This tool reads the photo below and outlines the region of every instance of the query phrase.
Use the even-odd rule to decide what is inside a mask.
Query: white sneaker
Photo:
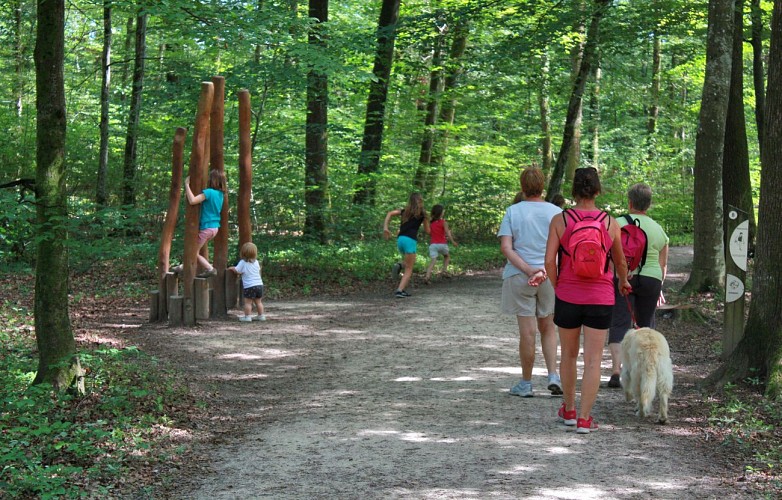
[[[252,321],[252,317],[250,316],[239,316],[239,321],[242,322],[250,322]]]
[[[252,320],[257,321],[266,321],[266,319],[265,315],[257,315],[252,317]]]

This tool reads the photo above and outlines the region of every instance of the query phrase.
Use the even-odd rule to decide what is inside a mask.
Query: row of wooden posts
[[[157,264],[158,288],[150,293],[150,322],[168,321],[169,326],[194,326],[199,319],[227,317],[228,310],[236,306],[239,285],[235,276],[228,271],[229,199],[225,195],[221,215],[220,229],[213,241],[214,255],[212,262],[218,274],[210,278],[197,278],[197,243],[201,206],[185,203],[185,218],[183,270],[179,275],[169,271],[170,254],[182,193],[186,128],[178,127],[175,132],[173,142],[171,183],[168,209],[162,230]],[[208,82],[202,82],[193,134],[188,173],[193,194],[197,195],[205,189],[211,168],[224,172],[224,120],[225,78],[216,75]],[[249,91],[241,89],[238,93],[239,113],[239,183],[237,207],[237,216],[239,236],[238,247],[252,240],[250,217],[250,204],[252,181],[251,150],[251,112]],[[208,250],[206,244],[201,252],[208,260]]]

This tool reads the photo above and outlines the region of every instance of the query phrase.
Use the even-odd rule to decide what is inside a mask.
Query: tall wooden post
[[[726,226],[727,232],[726,259],[726,290],[722,347],[722,360],[728,359],[742,338],[744,333],[745,287],[749,238],[749,227],[748,214],[733,206],[728,205],[727,210]]]
[[[179,126],[175,131],[172,148],[172,168],[171,183],[169,195],[169,205],[161,233],[161,240],[158,254],[157,275],[159,286],[157,313],[156,321],[164,321],[168,315],[168,297],[166,279],[169,270],[170,252],[178,215],[178,210],[181,197],[184,150],[184,144],[187,130]]]
[[[250,92],[246,89],[241,89],[238,94],[239,108],[239,187],[237,203],[237,217],[239,232],[239,250],[246,242],[252,242],[252,228],[250,214],[250,205],[252,189],[251,112]],[[238,291],[233,296],[241,297]],[[239,298],[239,307],[243,299]]]
[[[225,317],[227,313],[225,289],[225,275],[227,266],[229,231],[229,201],[226,188],[226,194],[222,205],[220,228],[214,240],[214,256],[213,265],[217,272],[216,277],[212,280],[214,304],[211,313],[212,317]],[[224,114],[225,78],[221,76],[215,76],[211,79],[214,86],[214,95],[210,119],[210,160],[211,168],[224,173]]]
[[[239,230],[239,249],[244,243],[252,241],[250,217],[250,203],[252,184],[251,125],[251,113],[250,94],[248,90],[244,89],[238,92],[239,106],[239,192],[237,204],[237,215]]]
[[[183,321],[186,326],[193,326],[196,322],[194,304],[194,291],[193,282],[196,274],[198,249],[197,245],[200,217],[200,205],[192,205],[188,203],[186,207],[183,270],[183,288],[184,304]],[[208,125],[214,93],[214,85],[210,82],[202,82],[193,136],[189,168],[190,187],[194,195],[200,194],[203,189],[203,174],[204,156],[208,139]]]

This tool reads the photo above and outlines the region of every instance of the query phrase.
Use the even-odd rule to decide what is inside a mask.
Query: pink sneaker
[[[568,411],[566,409],[565,403],[563,402],[558,412],[558,416],[561,421],[567,426],[572,426],[576,425],[577,421],[577,414],[575,409]]]
[[[577,423],[577,427],[576,432],[580,434],[587,434],[594,431],[598,430],[598,425],[594,422],[592,417],[590,415],[589,419],[578,418]]]

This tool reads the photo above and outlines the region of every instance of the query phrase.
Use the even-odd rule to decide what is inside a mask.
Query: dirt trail
[[[508,390],[519,378],[516,319],[499,314],[501,280],[497,272],[465,276],[414,287],[411,299],[394,299],[389,292],[336,299],[268,301],[266,323],[207,322],[194,329],[174,329],[146,326],[131,336],[147,350],[178,365],[200,389],[216,392],[225,416],[218,445],[201,450],[210,462],[208,475],[186,470],[172,498],[224,499],[265,498],[539,498],[745,498],[729,477],[736,474],[703,443],[703,428],[694,409],[702,405],[693,385],[713,360],[692,356],[688,335],[676,336],[676,321],[664,318],[658,326],[669,337],[676,374],[670,425],[662,426],[635,417],[630,404],[624,402],[621,391],[601,388],[593,414],[601,426],[598,432],[582,437],[554,418],[562,398],[547,395],[542,357],[538,354],[534,376],[536,396],[527,400],[509,395]],[[688,250],[672,249],[672,283],[684,276]],[[610,364],[606,349],[604,381]]]

